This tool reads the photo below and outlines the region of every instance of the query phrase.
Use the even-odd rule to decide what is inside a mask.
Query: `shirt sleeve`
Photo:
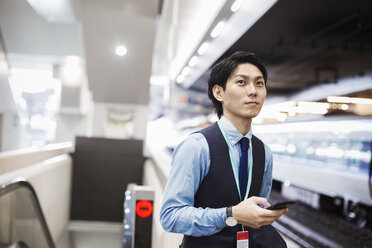
[[[211,235],[218,232],[225,226],[226,212],[226,208],[213,209],[211,208],[197,208],[193,207],[194,203],[194,198],[199,186],[209,169],[209,151],[207,142],[202,134],[193,134],[175,148],[173,155],[171,168],[167,184],[164,193],[164,198],[162,207],[160,213],[160,221],[163,227],[166,231],[180,233],[193,236],[200,236]]]
[[[267,200],[269,196],[271,191],[272,183],[272,178],[273,162],[273,158],[272,153],[270,149],[266,144],[265,146],[265,168],[264,175],[262,183],[262,187],[261,189],[260,196],[266,198]]]

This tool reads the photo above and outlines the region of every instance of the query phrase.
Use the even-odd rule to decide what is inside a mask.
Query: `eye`
[[[238,80],[236,83],[239,85],[245,85],[245,81],[243,80]]]
[[[264,82],[262,81],[257,81],[257,85],[260,86],[264,86]]]

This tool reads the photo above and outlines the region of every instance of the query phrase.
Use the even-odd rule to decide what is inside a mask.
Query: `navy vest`
[[[209,147],[210,155],[210,167],[208,173],[204,178],[194,198],[194,207],[211,208],[219,208],[236,205],[240,202],[239,195],[234,176],[226,142],[217,124],[214,124],[198,132],[205,136]],[[190,248],[202,248],[206,247],[221,248],[236,248],[236,233],[242,230],[242,226],[238,225],[234,227],[225,227],[219,232],[210,236],[196,237],[185,235],[181,247]],[[265,151],[263,142],[253,135],[252,139],[253,157],[252,182],[248,197],[255,196],[259,196],[265,167]],[[270,226],[266,226],[259,229],[244,228],[249,231],[250,241],[250,247],[261,247],[253,245],[251,241],[254,237],[255,233],[259,234],[261,229],[273,228]],[[273,229],[276,234],[281,239],[280,235]]]

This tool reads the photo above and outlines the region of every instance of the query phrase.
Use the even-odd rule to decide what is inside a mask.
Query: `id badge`
[[[248,231],[239,231],[241,232],[237,232],[237,248],[248,248],[249,246],[249,235]]]

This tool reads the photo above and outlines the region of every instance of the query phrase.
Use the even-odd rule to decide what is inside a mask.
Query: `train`
[[[280,123],[253,125],[253,133],[267,144],[272,150],[274,163],[273,172],[273,186],[280,190],[285,197],[302,202],[314,208],[342,213],[347,219],[354,221],[362,228],[372,223],[372,163],[371,159],[372,149],[372,116],[331,116],[321,118]]]

